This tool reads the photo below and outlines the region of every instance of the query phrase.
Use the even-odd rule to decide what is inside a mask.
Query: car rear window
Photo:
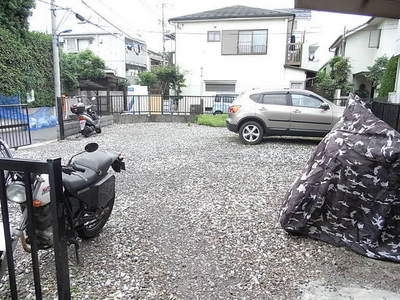
[[[262,99],[262,103],[264,104],[283,105],[287,105],[287,95],[285,94],[264,94]]]

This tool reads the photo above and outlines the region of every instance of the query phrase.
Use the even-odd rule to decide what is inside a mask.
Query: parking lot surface
[[[313,140],[268,138],[258,146],[241,145],[237,136],[226,129],[184,124],[158,123],[145,124],[115,125],[104,129],[103,134],[85,139],[72,137],[67,140],[40,147],[17,151],[16,156],[37,159],[62,157],[65,161],[89,142],[99,142],[100,149],[122,152],[126,160],[127,171],[116,175],[117,196],[113,213],[100,236],[81,245],[81,266],[76,265],[71,246],[70,251],[71,292],[74,299],[298,299],[309,295],[310,286],[321,286],[331,291],[337,287],[385,290],[389,292],[400,292],[399,265],[366,258],[344,249],[306,238],[289,236],[278,224],[279,209],[286,192],[304,167],[317,143]],[[34,292],[30,270],[30,255],[17,250],[17,277],[21,299],[32,297]],[[40,255],[43,290],[46,299],[54,299],[56,291],[52,251],[42,251]],[[0,298],[4,298],[9,291],[4,278],[0,287]]]

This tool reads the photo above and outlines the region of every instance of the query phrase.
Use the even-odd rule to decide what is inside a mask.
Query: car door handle
[[[301,110],[297,109],[292,112],[296,114],[302,113],[301,112]]]
[[[268,110],[264,107],[259,108],[260,111],[266,111]]]

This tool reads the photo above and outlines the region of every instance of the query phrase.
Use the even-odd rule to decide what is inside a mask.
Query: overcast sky
[[[245,1],[219,0],[203,0],[199,1],[179,0],[164,0],[166,1],[155,0],[83,0],[90,6],[100,14],[108,19],[114,24],[130,34],[135,35],[146,41],[150,48],[157,51],[161,51],[161,3],[166,3],[165,12],[165,19],[183,15],[235,5],[243,5],[268,9],[281,8],[291,8],[295,5],[293,0],[249,0]],[[345,25],[348,30],[368,20],[368,17],[322,12],[313,12],[313,23],[323,34],[324,39],[320,44],[321,47],[328,47],[343,31]],[[36,7],[30,20],[30,26],[31,30],[46,32],[50,32],[50,20],[49,5],[43,2],[50,2],[50,0],[36,0]],[[57,5],[70,8],[106,29],[112,31],[112,27],[98,17],[79,0],[56,0]],[[76,20],[73,16],[66,14],[64,20],[59,30],[72,29],[83,25],[78,25]],[[65,11],[58,11],[59,21],[64,15]],[[172,30],[172,26],[166,26]]]

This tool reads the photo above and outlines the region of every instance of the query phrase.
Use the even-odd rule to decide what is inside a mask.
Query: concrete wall
[[[119,115],[114,115],[114,123],[121,124],[137,123],[154,122],[168,122],[187,123],[191,123],[195,121],[196,115],[156,115],[123,115],[117,114]]]
[[[305,72],[301,70],[297,70],[293,68],[285,68],[284,73],[284,83],[285,87],[291,87],[291,83],[298,83],[302,82],[304,84],[303,88],[305,88],[306,73]]]
[[[75,120],[74,121],[70,121],[64,122],[64,131],[65,137],[72,136],[80,133],[80,126],[79,121]],[[113,116],[102,116],[101,119],[101,127],[105,127],[110,126],[113,124]],[[57,133],[59,136],[59,129],[57,129]]]
[[[268,18],[256,20],[219,20],[183,23],[177,24],[176,47],[176,61],[181,70],[186,72],[186,83],[187,87],[183,89],[183,95],[215,95],[217,92],[205,92],[205,81],[212,80],[236,81],[236,88],[235,93],[254,88],[287,88],[290,80],[285,74],[284,66],[286,58],[287,36],[287,18]],[[246,29],[268,29],[268,39],[267,54],[255,55],[221,55],[221,42],[207,42],[207,31],[240,30]]]

